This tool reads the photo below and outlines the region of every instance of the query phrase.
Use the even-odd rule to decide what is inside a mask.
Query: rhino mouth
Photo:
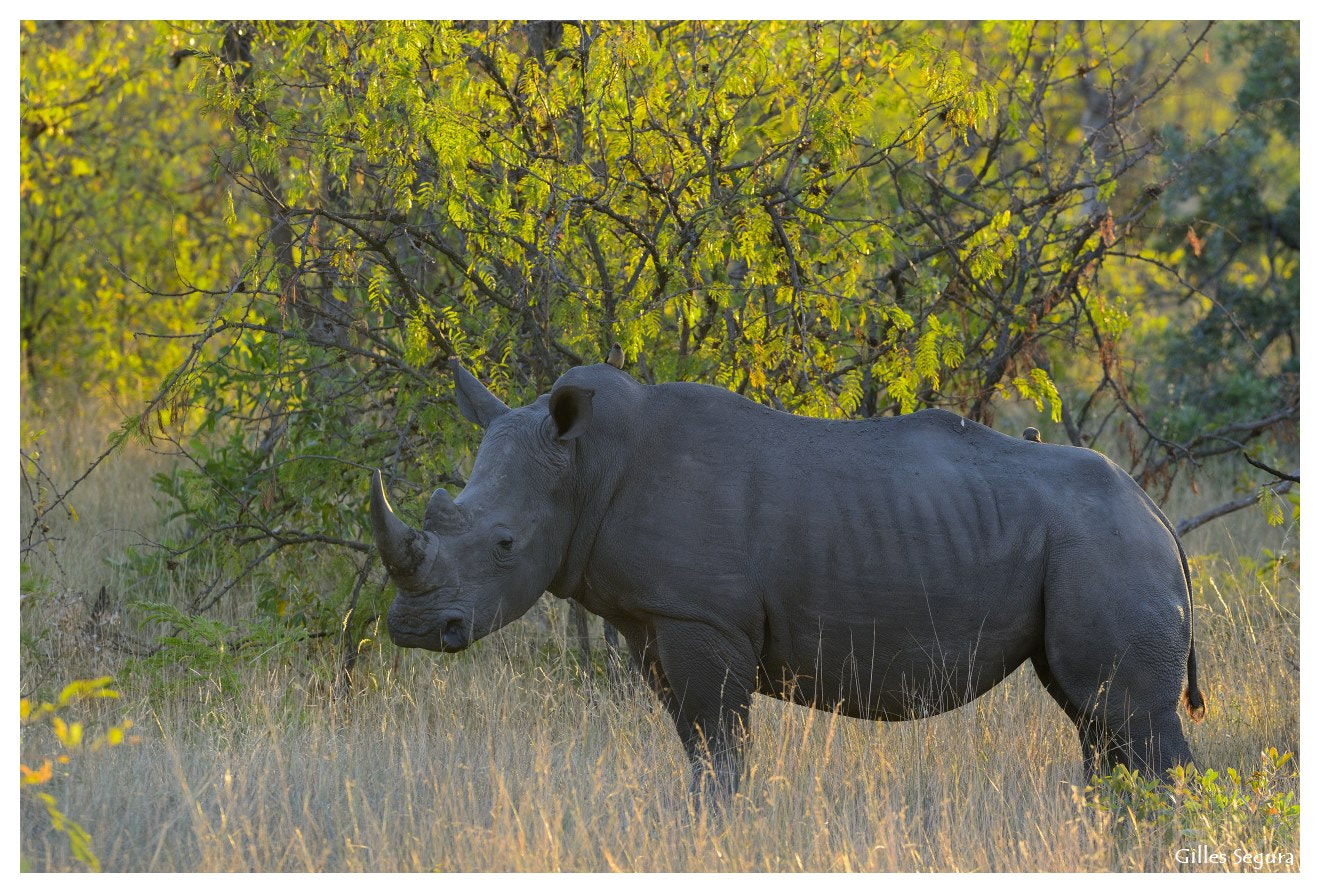
[[[465,616],[453,615],[441,619],[439,623],[420,631],[401,622],[392,611],[387,624],[390,639],[397,647],[410,647],[445,653],[452,653],[464,650],[472,644],[473,638],[471,624]]]

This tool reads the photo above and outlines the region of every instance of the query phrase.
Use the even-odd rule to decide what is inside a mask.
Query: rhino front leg
[[[668,692],[662,698],[671,715],[691,763],[693,775],[691,789],[699,807],[727,802],[737,790],[743,770],[751,695],[755,684],[755,656],[750,642],[700,623],[664,621],[657,624],[656,651]]]

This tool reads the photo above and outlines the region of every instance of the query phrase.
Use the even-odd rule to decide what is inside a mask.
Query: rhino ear
[[[459,410],[465,418],[483,428],[487,428],[495,419],[509,411],[509,407],[492,394],[454,358],[450,358],[450,366],[455,376],[456,390],[455,394]]]
[[[583,388],[573,385],[561,385],[554,388],[549,400],[549,414],[555,435],[560,440],[573,440],[585,433],[590,426],[592,418],[594,390]]]

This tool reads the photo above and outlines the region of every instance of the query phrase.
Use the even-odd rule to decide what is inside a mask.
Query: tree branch
[[[1224,503],[1198,515],[1180,520],[1175,526],[1175,531],[1180,538],[1189,532],[1214,520],[1258,503],[1262,494],[1258,493]],[[1292,477],[1261,488],[1279,496],[1290,491],[1296,478]]]

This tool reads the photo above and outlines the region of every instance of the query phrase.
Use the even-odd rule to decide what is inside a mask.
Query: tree
[[[242,262],[242,286],[211,294],[211,313],[140,422],[144,435],[172,442],[193,466],[159,482],[191,525],[168,559],[213,551],[220,572],[195,590],[199,610],[251,579],[271,614],[328,627],[365,587],[373,553],[362,521],[364,468],[384,466],[406,514],[436,484],[460,485],[474,436],[454,412],[445,363],[454,356],[514,403],[543,392],[570,365],[601,360],[616,340],[643,379],[707,379],[778,408],[825,417],[871,416],[945,405],[988,423],[1005,403],[1024,400],[1075,444],[1091,443],[1125,416],[1147,440],[1133,443],[1134,462],[1192,457],[1147,420],[1139,353],[1153,342],[1131,327],[1133,311],[1160,313],[1159,294],[1114,292],[1140,269],[1172,268],[1159,214],[1239,126],[1191,135],[1173,148],[1157,121],[1204,60],[1213,26],[1029,22],[932,27],[911,23],[283,23],[200,25],[182,61],[229,139],[215,148],[236,219],[264,221]],[[309,562],[341,568],[341,592],[307,592]]]
[[[1300,417],[1300,269],[1299,30],[1296,23],[1238,23],[1228,30],[1225,51],[1246,58],[1245,74],[1236,93],[1232,126],[1225,132],[1195,134],[1173,127],[1168,134],[1169,154],[1186,171],[1163,196],[1162,209],[1168,222],[1159,242],[1158,270],[1188,321],[1165,329],[1157,352],[1164,358],[1158,376],[1169,384],[1163,394],[1152,394],[1151,426],[1163,450],[1148,457],[1144,467],[1158,473],[1180,460],[1235,454],[1274,477],[1273,492],[1282,492],[1299,477],[1273,468],[1280,443],[1264,443],[1267,464],[1248,454],[1248,443],[1265,433],[1294,434]]]

